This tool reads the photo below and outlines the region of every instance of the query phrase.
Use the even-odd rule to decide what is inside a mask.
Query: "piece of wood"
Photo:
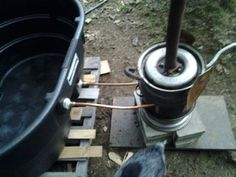
[[[100,62],[100,75],[107,74],[111,72],[110,66],[109,65],[108,60],[104,60]]]
[[[123,164],[131,158],[134,154],[133,152],[126,152],[124,157],[122,163]]]
[[[79,107],[73,107],[72,109],[71,107],[70,115],[70,119],[73,121],[80,121],[82,116],[83,108]]]
[[[96,75],[92,74],[84,74],[83,77],[83,82],[86,84],[92,84],[96,83]]]
[[[205,89],[210,78],[210,76],[212,72],[212,70],[208,70],[208,71],[199,77],[195,82],[193,86],[190,90],[188,94],[187,103],[188,108],[191,108],[195,103],[201,94]]]
[[[80,129],[72,128],[72,130],[71,128],[68,136],[68,139],[95,139],[96,137],[96,130],[94,129]]]
[[[65,146],[62,152],[59,157],[59,160],[76,160],[80,158],[84,158],[97,157],[102,157],[103,147],[101,146],[90,146],[86,147],[76,146],[67,146],[66,148]]]
[[[114,152],[109,152],[108,155],[110,160],[111,160],[120,166],[122,164],[122,160],[120,155]]]

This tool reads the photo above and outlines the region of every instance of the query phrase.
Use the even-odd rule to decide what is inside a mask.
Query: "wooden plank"
[[[84,147],[72,146],[69,146],[65,147],[59,157],[59,160],[76,160],[80,158],[84,158],[97,157],[102,157],[103,147],[101,146],[90,146]]]
[[[68,153],[68,147],[65,147],[65,148],[60,157],[58,160],[60,161],[73,162],[78,161],[76,166],[76,170],[75,173],[67,172],[51,172],[43,174],[41,177],[79,177],[77,176],[83,177],[87,177],[88,162],[88,158],[86,157],[97,156],[101,157],[102,155],[102,147],[98,148],[95,147],[95,152],[90,152],[94,150],[94,147],[88,149],[88,148],[81,150],[81,147],[86,148],[84,147],[88,147],[91,144],[92,140],[90,139],[81,139],[79,142],[80,147],[77,146],[71,148]],[[76,130],[79,128],[83,130],[84,129],[89,129],[89,131],[94,128],[95,118],[96,113],[96,108],[92,107],[78,107],[76,108],[72,108],[70,117],[73,124],[74,123],[79,123],[80,126],[76,126]],[[93,76],[86,76],[85,80],[89,80],[93,81],[93,77],[94,75],[95,77],[95,83],[99,82],[100,70],[100,58],[98,57],[88,57],[90,58],[85,58],[85,62],[83,70],[83,73],[85,73]],[[95,103],[97,102],[97,98],[96,94],[91,97],[90,95],[89,97],[90,101],[94,102]],[[97,86],[93,85],[92,85],[88,87],[91,88],[98,88]],[[69,142],[76,142],[77,144],[77,140],[69,140]],[[76,136],[77,138],[77,135],[71,135],[75,133],[71,132],[73,133],[68,136]],[[81,97],[87,99],[85,95]],[[91,136],[86,134],[82,137],[87,136]],[[78,136],[82,136],[80,132]],[[74,152],[73,148],[74,148],[76,152],[74,154]],[[74,134],[78,134],[78,131],[77,133]],[[67,156],[70,155],[70,157]],[[79,92],[81,95],[80,91]],[[82,122],[82,127],[81,125]]]
[[[96,75],[92,74],[84,74],[83,77],[83,82],[87,84],[92,84],[96,83]]]
[[[77,121],[81,120],[83,109],[84,108],[78,107],[73,107],[72,109],[71,107],[70,115],[70,119],[73,121]]]
[[[100,62],[100,68],[101,66],[100,71],[100,75],[107,74],[111,72],[111,70],[109,64],[107,60],[104,60]]]
[[[70,129],[69,136],[68,134],[68,139],[95,139],[96,137],[96,130],[94,129],[74,129],[76,128],[72,129],[74,128]]]

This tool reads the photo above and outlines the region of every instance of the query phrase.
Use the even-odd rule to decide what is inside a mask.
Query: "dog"
[[[150,146],[135,153],[128,161],[123,164],[113,177],[164,177],[166,173],[166,165],[164,152],[165,148],[166,142],[159,142],[154,145]]]

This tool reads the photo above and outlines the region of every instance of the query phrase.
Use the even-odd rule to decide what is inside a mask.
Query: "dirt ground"
[[[144,1],[134,0],[110,0],[105,5],[87,16],[85,28],[86,42],[85,46],[86,56],[100,56],[102,60],[108,60],[110,64],[112,72],[100,78],[100,82],[127,82],[132,81],[124,75],[123,71],[126,66],[136,66],[140,54],[153,44],[163,41],[165,36],[168,8],[168,1],[159,0],[155,1],[148,0],[152,4],[149,4]],[[192,33],[195,37],[194,47],[200,51],[204,58],[212,58],[218,49],[227,44],[236,40],[236,17],[235,0],[231,0],[228,4],[223,1],[200,1],[189,1],[183,24],[183,28]],[[181,151],[166,151],[167,167],[173,177],[236,177],[236,157],[235,152]],[[226,100],[231,119],[234,135],[236,135],[236,63],[235,57],[236,53],[225,56],[217,66],[213,74],[206,90],[204,94],[211,95],[224,95]],[[118,152],[122,157],[127,150],[109,148],[109,139],[111,111],[106,109],[98,109],[96,123],[97,135],[94,145],[104,145],[104,154],[102,159],[90,159],[89,177],[112,177],[118,167],[116,164],[109,160],[108,153],[112,151]],[[132,95],[133,87],[112,88],[102,87],[99,102],[106,104],[112,104],[112,98],[115,96],[128,96]],[[85,6],[92,6],[98,1],[88,1]],[[104,131],[104,127],[108,127],[108,131]]]

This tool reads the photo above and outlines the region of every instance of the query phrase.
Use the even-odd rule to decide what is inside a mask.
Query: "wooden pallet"
[[[87,177],[88,162],[90,157],[102,157],[102,146],[91,146],[92,140],[96,138],[96,130],[94,129],[96,113],[96,108],[88,107],[77,107],[71,109],[70,115],[71,123],[72,121],[72,126],[69,133],[68,138],[66,145],[64,149],[60,155],[58,161],[67,162],[77,162],[76,167],[74,172],[48,172],[43,174],[39,177]],[[83,70],[83,78],[85,82],[89,83],[98,82],[100,73],[100,57],[90,57],[85,59],[85,62]],[[86,87],[79,88],[78,86],[78,91],[80,94],[77,101],[81,100],[88,101],[96,103],[99,95],[99,88],[96,86],[91,86],[84,88]]]

